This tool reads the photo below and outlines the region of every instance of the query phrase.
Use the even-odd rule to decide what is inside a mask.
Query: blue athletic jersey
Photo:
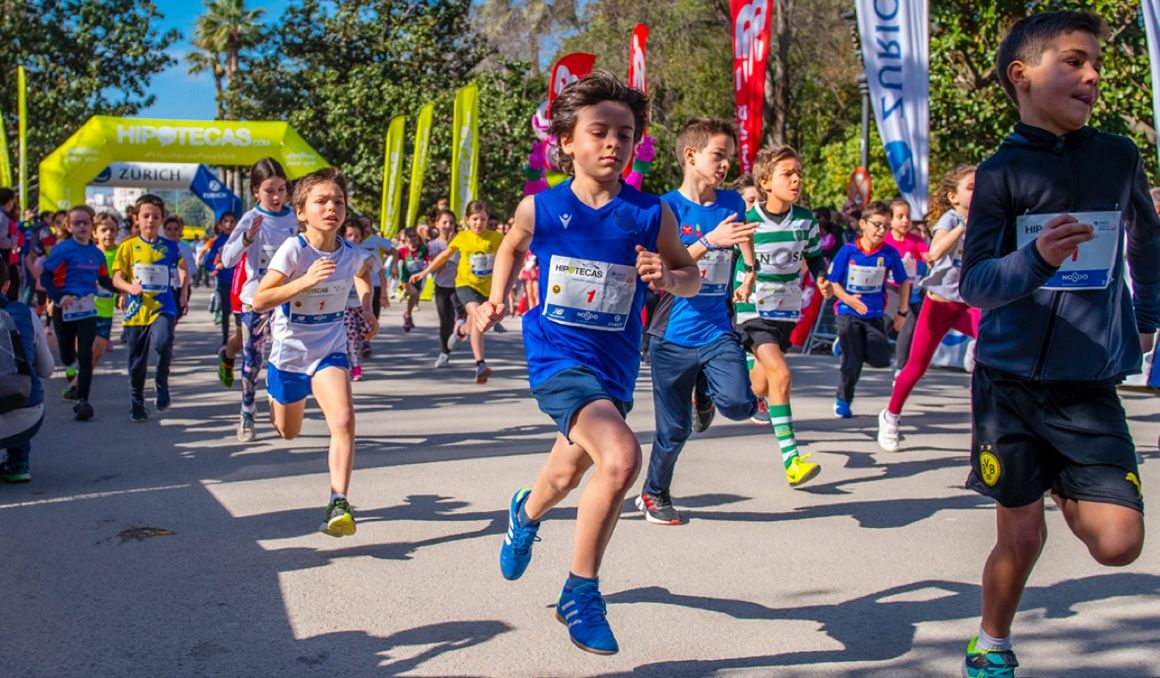
[[[859,314],[842,302],[838,302],[838,313],[866,318],[875,318],[884,316],[886,279],[887,272],[892,273],[894,280],[899,284],[909,281],[900,255],[896,249],[884,243],[871,252],[862,251],[859,241],[844,246],[835,257],[830,267],[829,280],[840,285],[850,295],[861,294],[861,300],[867,307],[866,314]]]
[[[733,265],[733,250],[729,248],[710,251],[697,262],[701,277],[701,289],[696,296],[685,298],[666,295],[649,332],[681,346],[694,347],[706,345],[723,334],[732,331],[729,303]],[[708,205],[701,205],[690,200],[675,189],[662,197],[675,215],[682,244],[687,247],[715,229],[719,223],[731,215],[736,215],[738,222],[745,222],[745,202],[737,192],[726,190],[718,190],[716,201]]]
[[[637,244],[655,252],[662,221],[662,202],[658,196],[640,192],[623,182],[618,196],[597,210],[575,198],[570,180],[535,196],[535,231],[530,246],[541,265],[539,281],[541,303],[524,317],[523,330],[530,385],[534,388],[562,370],[572,367],[587,367],[599,376],[613,398],[631,402],[640,365],[641,315],[647,285],[640,280],[635,268]]]
[[[43,270],[51,276],[52,287],[48,291],[54,292],[53,299],[58,302],[63,295],[73,295],[79,297],[98,293],[98,278],[109,276],[105,254],[91,241],[86,245],[81,245],[70,237],[54,247],[44,263]]]

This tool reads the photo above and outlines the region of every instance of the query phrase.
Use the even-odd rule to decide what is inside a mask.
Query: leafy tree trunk
[[[789,65],[790,61],[790,49],[793,38],[793,31],[789,16],[793,9],[794,0],[774,0],[773,37],[766,75],[764,119],[768,144],[775,145],[786,143],[786,130],[790,93]]]

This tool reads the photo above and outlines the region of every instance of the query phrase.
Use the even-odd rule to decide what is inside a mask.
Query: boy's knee
[[[575,489],[579,485],[585,472],[574,466],[570,466],[565,468],[554,469],[545,474],[545,479],[553,490],[558,493],[569,492]]]
[[[619,488],[626,489],[632,486],[638,476],[642,463],[641,452],[638,444],[633,440],[631,445],[626,445],[615,454],[606,454],[602,460],[601,471]]]
[[[1102,540],[1089,548],[1090,553],[1099,564],[1112,567],[1121,567],[1133,563],[1142,553],[1143,539],[1135,540],[1128,538],[1115,537],[1111,539]]]

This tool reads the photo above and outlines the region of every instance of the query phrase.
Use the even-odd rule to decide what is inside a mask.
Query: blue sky
[[[141,111],[138,117],[182,119],[213,119],[216,111],[213,81],[209,74],[189,75],[185,56],[193,49],[190,41],[193,35],[195,19],[204,12],[204,3],[193,0],[156,0],[159,11],[165,15],[160,24],[160,30],[177,29],[182,35],[182,39],[170,47],[169,54],[179,62],[153,77],[148,91],[158,97],[154,105]],[[260,7],[266,10],[262,20],[267,24],[278,19],[291,0],[268,0],[255,2],[251,0],[246,5],[252,8]]]

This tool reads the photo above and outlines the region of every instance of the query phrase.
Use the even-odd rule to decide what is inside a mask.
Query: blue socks
[[[517,518],[518,522],[521,527],[527,527],[539,524],[539,521],[532,521],[526,512],[525,508],[527,497],[530,493],[521,500],[517,514]]]
[[[570,572],[564,586],[564,591],[572,591],[584,585],[589,585],[593,588],[597,588],[598,584],[598,578],[589,578],[581,577]]]

